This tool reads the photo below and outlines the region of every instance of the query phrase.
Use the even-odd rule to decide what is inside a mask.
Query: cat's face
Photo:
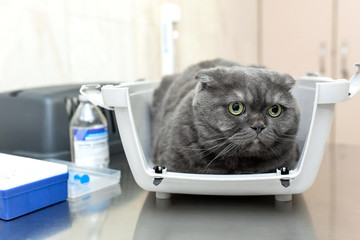
[[[289,91],[295,83],[293,78],[289,76],[265,69],[240,67],[225,68],[219,67],[200,71],[196,77],[199,81],[193,102],[193,106],[195,117],[195,126],[197,127],[200,139],[204,146],[210,148],[222,143],[226,146],[230,146],[226,151],[230,154],[241,152],[241,156],[256,156],[260,157],[264,154],[279,154],[281,146],[286,146],[287,142],[294,141],[297,133],[299,122],[299,109],[296,101]]]

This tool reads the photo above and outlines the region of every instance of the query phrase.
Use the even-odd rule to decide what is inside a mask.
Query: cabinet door
[[[360,25],[359,18],[360,1],[344,0],[339,1],[338,12],[338,44],[337,51],[338,51],[337,58],[337,78],[350,78],[356,70],[354,63],[360,62],[360,33],[358,29]],[[340,144],[347,144],[360,146],[360,130],[359,126],[360,122],[360,94],[359,94],[351,100],[346,102],[337,104],[336,111],[336,142]]]
[[[222,58],[235,61],[245,65],[257,63],[257,52],[258,40],[257,22],[258,18],[257,13],[258,6],[257,1],[249,0],[229,0],[225,1],[217,0],[207,0],[205,5],[204,1],[181,1],[181,19],[178,27],[180,35],[178,41],[179,60],[179,69],[182,70],[188,66],[198,61],[216,58]]]
[[[294,0],[290,1],[276,0],[270,1],[262,1],[261,14],[262,21],[260,26],[261,36],[261,63],[267,67],[272,69],[291,74],[294,76],[302,76],[309,72],[321,72],[324,76],[329,76],[330,72],[331,16],[331,1],[325,0],[314,1],[308,0]],[[319,54],[323,55],[320,62]]]

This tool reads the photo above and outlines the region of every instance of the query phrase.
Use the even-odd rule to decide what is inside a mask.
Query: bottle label
[[[109,160],[108,134],[107,127],[101,127],[103,128],[87,129],[73,129],[74,158],[76,163],[80,165],[89,166],[105,166],[108,164]]]

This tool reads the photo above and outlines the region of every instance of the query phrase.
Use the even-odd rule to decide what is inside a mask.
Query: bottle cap
[[[89,100],[88,99],[85,95],[80,94],[78,97],[79,101],[85,102]]]

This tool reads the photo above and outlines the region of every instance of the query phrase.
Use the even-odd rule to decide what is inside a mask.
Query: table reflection
[[[56,204],[36,211],[9,221],[0,220],[0,239],[40,239],[48,237],[50,235],[56,234],[65,230],[71,228],[72,224],[70,214],[69,205],[67,201],[65,201]]]
[[[213,196],[202,196],[174,194],[171,199],[165,200],[160,200],[155,198],[155,194],[150,193],[147,197],[139,217],[133,239],[189,239],[190,236],[194,239],[220,239],[224,238],[229,239],[316,239],[315,233],[307,207],[302,195],[293,195],[293,201],[287,202],[278,202],[274,200],[274,196],[235,197]]]

